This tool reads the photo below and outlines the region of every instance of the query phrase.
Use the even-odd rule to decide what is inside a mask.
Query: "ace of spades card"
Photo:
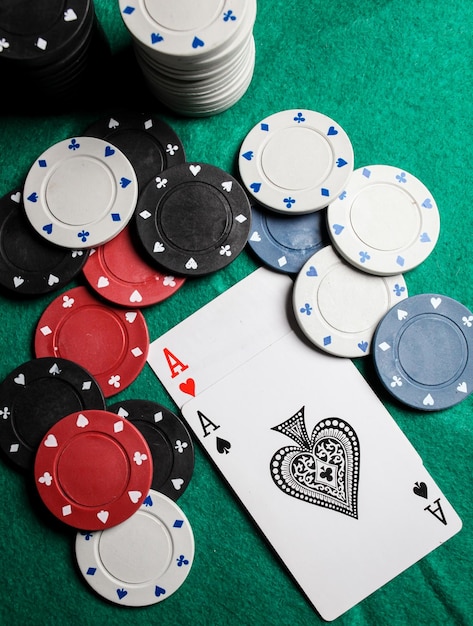
[[[151,343],[148,362],[179,408],[189,427],[317,611],[326,621],[332,621],[460,531],[462,522],[424,467],[421,458],[351,361],[319,352],[294,332],[286,311],[293,285],[289,277],[260,268]]]
[[[182,413],[189,426],[319,614],[327,621],[335,619],[461,530],[461,520],[424,467],[420,457],[351,361],[318,353],[291,332],[275,342],[182,407]]]

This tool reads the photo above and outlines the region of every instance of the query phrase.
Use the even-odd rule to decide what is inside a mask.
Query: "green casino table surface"
[[[111,50],[111,59],[103,64],[100,94],[91,87],[83,101],[58,111],[31,95],[22,110],[14,109],[0,115],[0,192],[2,196],[20,184],[34,159],[55,142],[81,133],[90,122],[119,110],[150,111],[166,120],[181,137],[189,161],[208,162],[236,175],[238,150],[244,137],[256,123],[273,112],[293,108],[312,109],[330,116],[345,129],[354,146],[355,166],[381,164],[396,165],[418,177],[436,197],[441,219],[440,239],[430,257],[405,275],[410,295],[430,292],[445,294],[473,308],[472,260],[473,196],[470,174],[473,161],[472,125],[473,113],[473,12],[468,1],[358,0],[343,2],[259,0],[255,27],[256,63],[252,84],[240,101],[224,113],[206,118],[185,118],[166,109],[147,91],[132,53],[130,36],[123,24],[116,0],[95,0],[96,12]],[[195,469],[191,483],[178,502],[192,524],[196,546],[195,562],[184,585],[165,601],[149,607],[127,608],[105,602],[84,583],[74,564],[73,541],[76,532],[52,522],[39,508],[31,481],[4,462],[0,463],[1,508],[0,513],[0,624],[37,626],[114,624],[139,626],[144,624],[247,625],[323,624],[202,450],[196,445]],[[397,404],[381,389],[369,357],[355,362],[423,459],[424,464],[464,522],[460,533],[335,621],[336,626],[473,625],[473,523],[472,500],[473,396],[446,411],[421,413]],[[256,269],[259,264],[246,249],[228,267],[206,277],[191,279],[168,300],[143,310],[153,340]],[[25,300],[0,293],[0,379],[33,356],[32,339],[35,325],[45,307],[59,294],[55,293]],[[134,398],[151,399],[178,410],[148,364],[135,381],[111,400]],[[8,109],[9,85],[1,82],[1,111]],[[70,286],[82,284],[79,276]],[[287,534],[297,533],[297,523]]]

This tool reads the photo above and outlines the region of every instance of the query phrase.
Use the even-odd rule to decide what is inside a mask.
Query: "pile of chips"
[[[63,358],[78,363],[95,377],[105,396],[109,397],[128,387],[145,366],[149,347],[149,333],[141,308],[157,304],[175,294],[189,277],[205,275],[227,267],[246,246],[251,220],[250,202],[240,183],[231,175],[217,167],[206,163],[187,163],[183,144],[173,129],[156,116],[139,113],[127,113],[96,121],[79,136],[59,141],[40,154],[28,171],[23,185],[0,199],[0,282],[8,291],[30,297],[58,290],[80,275],[86,283],[63,292],[46,308],[38,321],[34,338],[35,357]]]
[[[63,358],[45,357],[30,360],[13,370],[0,385],[0,403],[3,408],[0,424],[0,448],[16,470],[32,472],[39,497],[49,513],[66,525],[76,530],[75,551],[78,566],[86,581],[98,594],[120,605],[143,606],[160,602],[176,591],[188,576],[194,557],[194,538],[189,520],[176,502],[188,486],[194,467],[194,449],[190,435],[181,419],[162,405],[151,401],[131,400],[106,406],[100,385],[89,372],[75,362]]]
[[[121,605],[142,606],[157,603],[170,596],[185,581],[193,561],[194,541],[190,522],[175,502],[188,486],[194,468],[194,451],[191,438],[182,420],[166,408],[148,400],[133,400],[107,405],[108,399],[130,385],[140,374],[148,356],[149,334],[142,308],[160,303],[178,291],[189,277],[212,273],[230,264],[245,248],[251,223],[251,203],[239,182],[228,173],[208,163],[187,163],[183,144],[171,127],[153,115],[126,113],[93,122],[81,135],[62,140],[46,149],[32,164],[21,186],[0,199],[0,282],[8,293],[31,297],[62,291],[44,310],[37,323],[33,341],[34,358],[13,370],[0,385],[0,449],[15,469],[33,471],[37,490],[47,510],[60,521],[78,530],[75,545],[78,566],[88,584],[102,596]],[[83,284],[69,287],[71,280],[82,278]]]
[[[121,605],[144,606],[166,599],[185,581],[193,561],[194,541],[189,521],[176,502],[191,480],[194,463],[193,443],[183,422],[166,408],[148,400],[130,400],[106,406],[107,399],[129,386],[141,373],[148,355],[149,335],[143,310],[172,296],[192,277],[211,274],[228,266],[248,246],[265,265],[294,277],[293,312],[300,330],[317,348],[337,357],[351,358],[372,354],[382,384],[400,401],[418,410],[441,410],[459,402],[473,391],[471,355],[473,314],[460,303],[441,294],[409,296],[403,274],[426,260],[438,241],[440,221],[437,206],[428,189],[411,174],[396,167],[375,164],[355,170],[353,148],[345,131],[332,119],[316,111],[292,110],[273,114],[256,125],[242,142],[238,161],[241,180],[211,164],[187,161],[183,144],[171,127],[155,116],[142,113],[122,113],[94,122],[79,135],[59,141],[40,154],[25,175],[24,184],[0,199],[0,283],[8,292],[30,297],[62,289],[41,314],[34,333],[34,358],[13,370],[0,385],[0,450],[17,469],[32,470],[40,498],[51,515],[77,530],[75,549],[79,568],[88,584],[104,598]],[[63,290],[76,277],[85,283]]]
[[[150,91],[169,108],[182,114],[196,117],[207,116],[219,113],[231,107],[244,95],[252,79],[255,61],[255,44],[253,36],[253,28],[256,17],[256,0],[239,0],[199,3],[189,0],[173,3],[161,1],[145,5],[139,0],[119,0],[120,10],[123,21],[130,33],[136,58]]]
[[[473,315],[464,305],[440,294],[425,294],[409,297],[403,273],[417,267],[431,254],[439,238],[440,218],[436,202],[426,186],[409,172],[390,165],[371,165],[354,169],[354,151],[347,135],[337,122],[318,112],[295,109],[272,114],[252,128],[242,142],[238,158],[240,177],[252,201],[253,221],[248,243],[255,256],[271,269],[294,275],[293,310],[299,329],[320,350],[339,357],[354,358],[372,354],[376,371],[384,387],[399,401],[413,408],[426,411],[441,410],[462,401],[473,391],[471,355]]]
[[[110,48],[96,16],[93,0],[56,0],[52,1],[38,0],[33,3],[26,0],[3,0],[0,4],[0,68],[3,84],[8,85],[9,101],[19,105],[34,102],[35,109],[41,109],[44,103],[50,111],[76,99],[86,84],[85,78],[90,75],[92,70],[110,56]]]
[[[119,0],[117,8],[131,37],[133,56],[151,94],[170,109],[187,116],[200,117],[217,114],[231,107],[245,94],[252,80],[255,63],[255,45],[253,31],[257,10],[256,0],[239,0],[219,2],[196,3],[191,0],[175,3],[160,1],[146,5],[140,0]],[[104,77],[110,73],[111,48],[96,16],[93,0],[40,0],[32,4],[26,0],[4,0],[0,5],[0,67],[4,84],[8,85],[10,105],[27,108],[34,93],[35,110],[57,111],[79,102],[86,103],[88,96],[96,97],[104,85]]]

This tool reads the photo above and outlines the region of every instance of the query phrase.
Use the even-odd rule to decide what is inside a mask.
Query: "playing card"
[[[151,343],[147,361],[179,408],[191,398],[196,396],[208,387],[291,330],[287,313],[293,283],[287,275],[278,274],[261,267]]]
[[[315,608],[326,621],[335,619],[459,531],[461,520],[426,470],[418,454],[351,361],[321,353],[290,332],[182,407],[182,413],[189,426]]]

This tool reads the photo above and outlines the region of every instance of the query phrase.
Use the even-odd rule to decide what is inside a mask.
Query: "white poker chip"
[[[58,142],[43,153],[32,165],[25,180],[23,193],[25,210],[28,220],[39,234],[52,243],[67,248],[77,249],[88,248],[106,243],[119,233],[129,222],[135,209],[138,195],[138,187],[136,173],[128,158],[116,147],[101,139],[90,137],[75,137]]]
[[[330,236],[333,244],[341,255],[352,265],[368,273],[386,276],[408,271],[423,262],[433,250],[438,240],[440,228],[440,219],[437,205],[432,195],[423,183],[410,173],[396,167],[385,165],[371,165],[354,170],[343,192],[329,206],[327,212]]]
[[[352,145],[345,131],[332,119],[321,113],[308,110],[296,109],[278,112],[257,123],[242,142],[239,154],[239,169],[242,182],[250,194],[261,204],[268,208],[282,213],[295,214],[308,213],[324,208],[338,196],[345,186],[353,170],[354,156]]]
[[[196,117],[210,116],[230,108],[244,95],[252,80],[255,63],[255,45],[252,32],[256,18],[257,6],[256,0],[210,0],[206,2],[191,0],[181,0],[177,3],[171,3],[166,0],[120,0],[120,8],[123,21],[131,35],[135,55],[151,93],[165,106],[184,115]]]
[[[114,603],[126,606],[147,606],[163,601],[176,591],[186,580],[193,563],[195,549],[193,532],[187,518],[179,506],[165,495],[152,489],[139,509],[125,521],[118,525],[96,532],[77,532],[75,546],[76,561],[85,580],[100,596]]]
[[[306,337],[315,345],[324,351],[337,356],[350,358],[361,357],[370,354],[373,336],[380,321],[393,306],[408,296],[407,286],[402,275],[383,277],[371,275],[360,271],[347,263],[336,253],[332,246],[327,246],[314,254],[304,265],[296,277],[293,290],[293,308],[298,325]]]
[[[181,55],[161,54],[159,46],[150,46],[144,43],[130,32],[135,50],[145,59],[145,63],[155,69],[158,74],[164,73],[170,75],[178,80],[198,80],[211,70],[218,73],[223,64],[234,59],[240,50],[247,46],[249,38],[252,34],[256,18],[257,8],[256,0],[246,0],[244,8],[237,19],[235,11],[232,15],[233,19],[226,20],[235,27],[232,37],[224,41],[222,45],[203,56],[201,52],[189,57]],[[225,13],[221,13],[222,21],[225,25]]]
[[[155,54],[175,56],[183,58],[190,57],[200,58],[216,54],[222,46],[228,46],[239,29],[247,8],[248,0],[206,0],[206,2],[197,2],[193,0],[180,0],[174,3],[167,0],[119,0],[120,12],[125,25],[136,40],[152,49]]]
[[[186,89],[180,89],[165,88],[162,80],[157,82],[144,66],[142,67],[143,73],[147,79],[150,91],[163,103],[172,110],[178,111],[182,114],[197,117],[204,117],[222,112],[234,105],[245,94],[252,80],[255,62],[255,47],[253,38],[251,38],[249,47],[242,64],[229,74],[229,80],[223,80],[221,84],[215,83],[214,87],[200,94],[197,88],[192,92]],[[199,87],[203,87],[203,82]]]

